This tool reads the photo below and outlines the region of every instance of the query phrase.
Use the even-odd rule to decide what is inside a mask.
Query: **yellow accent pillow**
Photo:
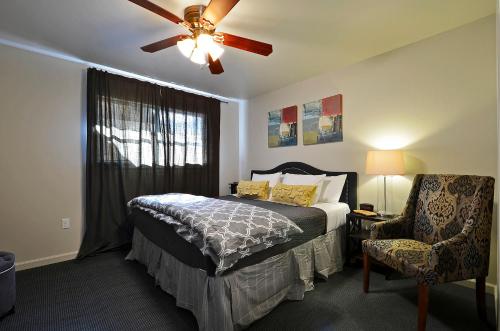
[[[269,181],[239,181],[237,188],[237,197],[256,199],[267,200],[269,196]]]
[[[271,200],[273,201],[285,203],[292,204],[305,207],[310,207],[313,203],[315,194],[317,189],[317,185],[290,185],[279,183],[272,189],[272,195]]]

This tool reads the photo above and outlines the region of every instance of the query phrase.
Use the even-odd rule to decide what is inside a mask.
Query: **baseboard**
[[[62,254],[54,255],[46,257],[30,260],[18,262],[15,263],[16,267],[16,271],[19,271],[33,268],[47,265],[60,262],[71,260],[75,259],[78,253],[77,251]]]
[[[496,300],[497,292],[497,285],[486,282],[486,293],[494,295]],[[474,279],[472,279],[468,280],[455,282],[457,284],[466,287],[475,289],[475,284],[476,283]]]

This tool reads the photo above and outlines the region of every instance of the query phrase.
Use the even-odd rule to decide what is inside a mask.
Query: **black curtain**
[[[137,196],[141,195],[177,192],[209,196],[217,196],[219,191],[219,147],[220,125],[220,101],[134,79],[124,77],[93,69],[87,69],[87,129],[85,233],[78,257],[83,257],[119,247],[130,242],[132,226],[127,221],[127,202]]]

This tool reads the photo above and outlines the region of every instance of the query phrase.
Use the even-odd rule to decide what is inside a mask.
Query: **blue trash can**
[[[14,254],[7,252],[0,252],[0,319],[4,317],[10,313],[14,312],[16,294],[15,271],[15,258]]]

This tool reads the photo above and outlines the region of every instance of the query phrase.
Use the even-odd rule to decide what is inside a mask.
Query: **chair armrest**
[[[411,237],[411,230],[413,226],[413,221],[403,215],[392,220],[374,223],[370,226],[370,239],[374,240],[377,239],[402,239]]]
[[[437,282],[440,283],[464,280],[469,279],[486,276],[488,274],[489,258],[489,244],[486,252],[481,252],[481,248],[476,245],[478,244],[467,231],[463,231],[449,239],[440,242],[433,245],[429,255],[429,269],[433,271],[437,277]]]
[[[462,232],[452,237],[443,241],[437,243],[432,246],[429,257],[429,267],[432,269],[442,269],[442,264],[447,264],[452,263],[457,260],[460,256],[460,252],[464,247],[468,245],[467,236]]]

